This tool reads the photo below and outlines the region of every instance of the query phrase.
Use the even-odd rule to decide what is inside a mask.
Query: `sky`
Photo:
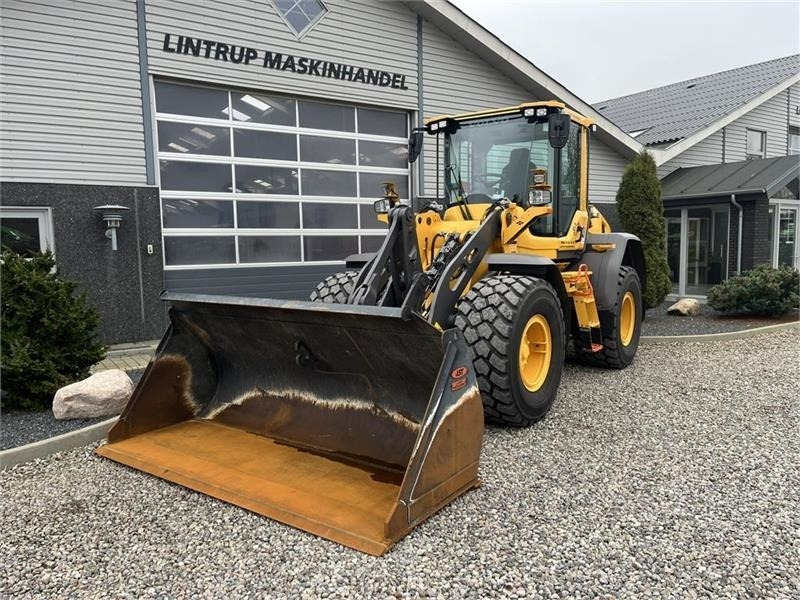
[[[785,2],[752,1],[748,2],[711,2],[689,1],[634,2],[511,0],[450,0],[456,6],[538,67],[581,98],[592,103],[737,67],[800,53],[800,0]]]

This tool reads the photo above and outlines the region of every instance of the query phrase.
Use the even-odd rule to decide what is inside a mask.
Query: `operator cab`
[[[540,217],[530,226],[533,235],[561,237],[570,228],[574,214],[580,207],[581,155],[581,126],[573,122],[560,106],[552,104],[522,105],[510,113],[484,115],[480,113],[459,118],[435,119],[428,123],[426,131],[435,135],[443,133],[445,164],[443,201],[446,208],[458,207],[466,220],[475,212],[466,207],[478,205],[490,205],[508,200],[525,208],[536,205],[553,207],[552,214]],[[421,149],[421,139],[412,137],[409,158],[414,159]]]

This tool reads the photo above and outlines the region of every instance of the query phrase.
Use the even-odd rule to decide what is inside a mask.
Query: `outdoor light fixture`
[[[113,252],[118,250],[116,230],[121,226],[123,211],[129,210],[129,208],[121,205],[102,205],[93,208],[97,211],[100,211],[106,229],[105,236],[111,240]]]

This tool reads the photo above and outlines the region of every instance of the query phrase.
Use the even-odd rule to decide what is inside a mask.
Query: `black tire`
[[[617,281],[616,300],[612,311],[599,311],[602,335],[603,350],[596,353],[578,351],[578,357],[580,361],[593,366],[614,369],[622,369],[629,365],[634,359],[640,338],[643,310],[643,301],[640,280],[636,271],[630,267],[624,266],[619,269]],[[633,294],[635,317],[632,335],[626,345],[623,340],[620,325],[621,314],[623,309],[623,299],[627,293]]]
[[[564,321],[561,305],[553,287],[544,280],[527,276],[495,275],[477,282],[458,305],[455,323],[463,333],[470,349],[487,421],[516,426],[527,426],[542,418],[552,406],[561,380],[564,358]],[[520,369],[519,355],[522,336],[527,326],[537,315],[544,318],[539,326],[541,331],[548,327],[550,342],[550,360],[549,365],[542,359],[546,375],[542,383],[533,392],[524,384]]]
[[[317,285],[315,289],[310,295],[310,300],[314,302],[343,304],[347,302],[350,293],[358,276],[359,272],[355,271],[346,271],[334,274],[327,277]]]

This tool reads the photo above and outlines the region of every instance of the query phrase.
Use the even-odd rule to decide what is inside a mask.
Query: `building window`
[[[3,249],[9,249],[23,256],[30,256],[35,253],[50,250],[54,250],[53,239],[52,214],[49,208],[4,207],[0,208],[0,235]]]
[[[290,28],[299,36],[303,35],[315,24],[323,17],[328,10],[321,0],[273,0],[271,1]]]
[[[384,182],[393,181],[402,199],[409,199],[409,171],[407,158],[408,112],[202,87],[157,81],[155,87],[162,220],[166,270],[223,266],[266,266],[340,262],[349,254],[372,251],[387,225],[377,221],[372,204],[381,195]]]
[[[766,132],[757,130],[747,129],[746,132],[746,160],[755,159],[766,158]]]
[[[800,266],[799,242],[797,237],[798,221],[800,214],[800,207],[793,205],[778,205],[770,204],[769,209],[769,215],[770,227],[768,232],[769,254],[769,264],[774,267],[786,266],[796,268]]]
[[[793,155],[800,154],[800,128],[789,126],[789,141],[788,154]]]

